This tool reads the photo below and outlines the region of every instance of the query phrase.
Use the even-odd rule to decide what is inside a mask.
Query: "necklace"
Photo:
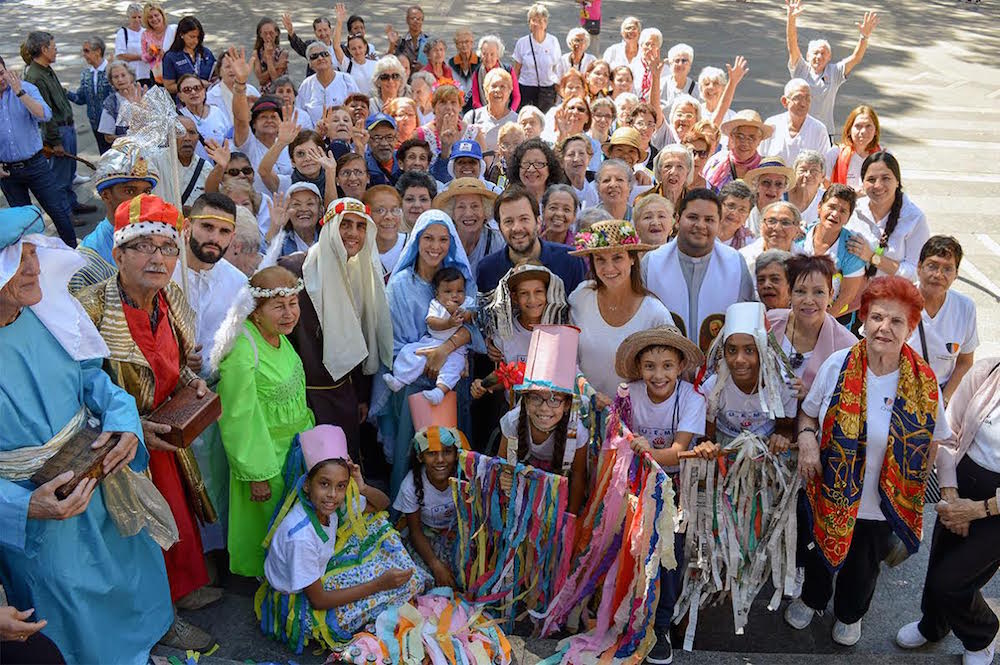
[[[792,349],[792,352],[789,358],[790,365],[794,370],[798,370],[802,365],[804,361],[804,355],[798,351],[794,344],[794,319],[791,326],[793,326],[791,334],[789,337],[789,342]]]

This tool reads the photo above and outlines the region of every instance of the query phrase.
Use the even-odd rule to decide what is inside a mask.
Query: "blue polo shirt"
[[[398,161],[394,157],[391,173],[387,173],[377,161],[374,157],[370,147],[366,148],[365,159],[370,181],[368,186],[385,185],[394,186],[400,174],[400,170],[398,165]]]
[[[202,47],[193,60],[185,51],[168,51],[164,54],[162,62],[162,79],[176,81],[182,74],[194,74],[205,81],[210,80],[216,59],[213,53],[206,47]]]
[[[538,260],[547,268],[562,279],[567,295],[573,292],[580,283],[586,279],[587,265],[581,258],[568,255],[573,248],[567,245],[540,240],[541,250]],[[479,262],[476,283],[481,294],[496,288],[500,280],[513,266],[506,247],[485,257]]]

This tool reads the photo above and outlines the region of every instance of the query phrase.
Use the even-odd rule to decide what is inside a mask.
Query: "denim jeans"
[[[32,205],[31,195],[33,193],[41,208],[51,217],[62,240],[71,247],[76,247],[77,243],[71,215],[70,205],[66,198],[65,191],[56,182],[48,161],[40,153],[26,161],[24,167],[11,169],[10,176],[0,179],[0,186],[10,207]]]
[[[663,632],[668,631],[672,622],[676,603],[681,593],[683,582],[685,534],[679,533],[674,533],[674,550],[678,568],[671,570],[661,567],[659,580],[660,588],[660,595],[654,617],[654,629]]]
[[[76,175],[76,161],[68,157],[51,157],[49,161],[56,187],[60,188],[65,192],[71,211],[78,203],[76,194],[73,188],[73,181]],[[75,126],[64,126],[59,129],[63,149],[69,155],[77,155],[77,139]]]

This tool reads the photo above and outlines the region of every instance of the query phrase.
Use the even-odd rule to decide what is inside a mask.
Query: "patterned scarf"
[[[828,567],[835,572],[842,566],[849,551],[862,495],[867,444],[866,377],[868,361],[866,339],[851,347],[842,368],[823,423],[820,450],[822,477],[813,479],[806,488],[810,504],[813,536]],[[921,539],[924,491],[929,469],[927,457],[935,425],[939,395],[936,379],[928,364],[905,343],[900,358],[898,386],[891,416],[886,452],[878,481],[881,509],[893,530],[905,544],[911,554],[917,550]]]

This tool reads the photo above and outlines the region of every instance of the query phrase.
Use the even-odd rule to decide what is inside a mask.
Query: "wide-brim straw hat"
[[[744,180],[751,185],[760,177],[766,174],[774,174],[784,176],[787,180],[789,187],[795,182],[795,173],[793,169],[787,166],[783,159],[777,156],[769,156],[763,158],[757,168],[751,170],[744,174]]]
[[[592,225],[589,229],[576,234],[575,239],[576,249],[568,253],[573,256],[582,256],[596,253],[614,251],[651,251],[659,246],[640,242],[634,226],[631,222],[623,220],[606,220]]]
[[[628,336],[621,344],[616,352],[615,369],[617,374],[628,381],[636,381],[642,378],[639,366],[639,356],[644,349],[653,346],[667,346],[678,350],[682,355],[688,368],[700,366],[704,361],[704,355],[697,345],[682,334],[677,327],[670,325],[663,325],[634,333]]]
[[[752,126],[758,128],[762,133],[762,139],[768,139],[774,132],[774,127],[764,123],[759,113],[753,110],[746,109],[738,112],[729,120],[722,123],[720,130],[723,134],[727,136],[739,126]]]
[[[617,145],[625,145],[635,148],[639,154],[639,159],[637,163],[645,163],[648,157],[648,151],[643,150],[638,130],[631,127],[619,127],[614,131],[609,139],[602,144],[602,148],[605,155],[608,155],[612,146]]]
[[[513,292],[520,282],[530,279],[535,279],[543,282],[548,286],[552,276],[552,272],[546,267],[540,263],[531,261],[519,264],[510,270],[507,276],[506,281],[509,290]]]
[[[458,196],[465,195],[478,195],[486,198],[488,202],[485,207],[490,207],[498,196],[495,192],[486,187],[482,180],[472,177],[465,177],[452,180],[446,189],[435,197],[432,203],[432,207],[443,210],[445,205],[452,199]]]

